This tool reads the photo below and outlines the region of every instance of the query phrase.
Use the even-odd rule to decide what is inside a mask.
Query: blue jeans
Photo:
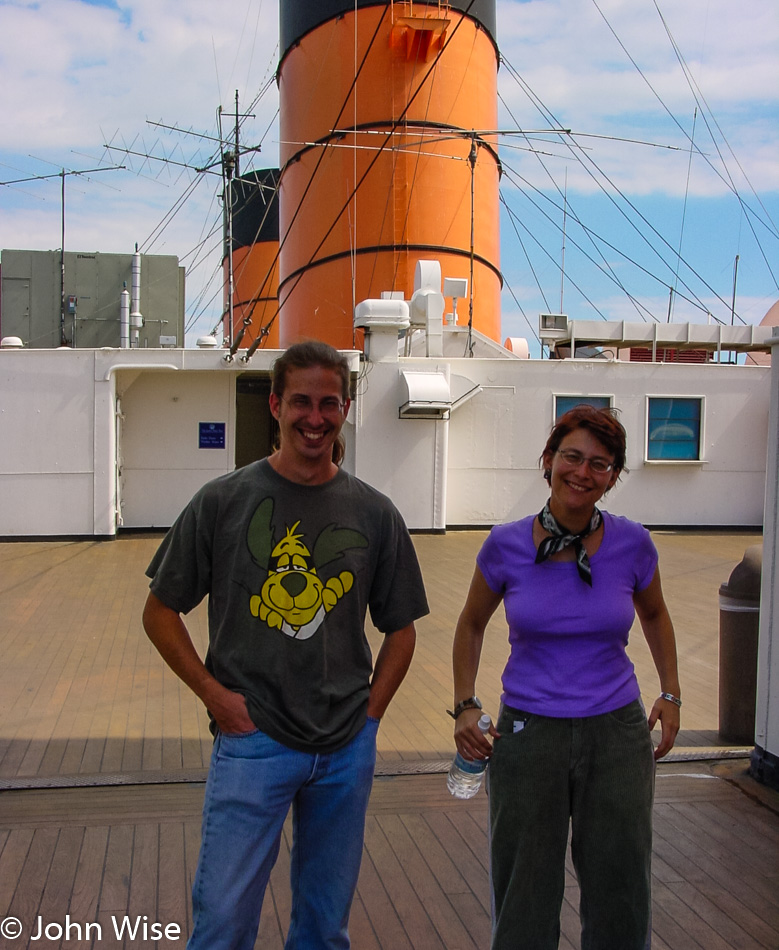
[[[570,824],[572,857],[581,891],[582,950],[642,950],[649,945],[651,897],[650,886],[654,768],[652,744],[643,708],[638,700],[608,714],[582,718],[549,718],[503,707],[497,726],[501,737],[496,741],[488,770],[491,826],[491,872],[494,907],[492,950],[557,950],[560,933],[560,914],[565,882],[565,858]]]
[[[325,754],[309,754],[292,750],[259,731],[238,735],[216,734],[205,796],[200,857],[193,887],[193,931],[187,946],[191,950],[252,950],[256,939],[264,894],[278,854],[283,824],[291,804],[293,809],[293,840],[290,871],[292,894],[290,926],[285,947],[289,950],[349,950],[348,919],[359,872],[363,846],[365,815],[374,775],[378,720],[369,719],[358,735],[339,751]]]

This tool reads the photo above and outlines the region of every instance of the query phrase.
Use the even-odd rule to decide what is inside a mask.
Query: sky
[[[726,0],[497,0],[497,37],[502,60],[498,76],[500,129],[568,128],[575,134],[531,139],[539,156],[519,134],[502,138],[501,266],[504,276],[501,335],[527,337],[536,356],[538,313],[552,311],[583,319],[759,323],[779,294],[779,7],[773,0],[736,4]],[[61,247],[61,171],[104,170],[65,177],[65,246],[68,250],[130,253],[137,242],[145,253],[175,254],[187,269],[187,344],[215,328],[220,314],[221,205],[219,175],[194,172],[216,158],[220,111],[233,114],[239,91],[243,142],[260,147],[241,169],[277,166],[278,0],[233,0],[228,6],[207,0],[0,0],[0,182],[34,179],[0,186],[0,248],[47,250]],[[146,160],[126,150],[169,160]]]

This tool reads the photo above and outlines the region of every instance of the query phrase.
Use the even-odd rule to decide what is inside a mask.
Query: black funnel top
[[[260,242],[279,241],[279,217],[277,188],[280,172],[276,168],[253,171],[235,178],[231,181],[233,218],[233,250]],[[225,242],[227,239],[227,229],[225,225]],[[225,255],[228,250],[225,244]]]
[[[280,44],[282,60],[291,47],[307,33],[329,20],[353,11],[355,7],[360,8],[389,6],[388,0],[355,0],[324,0],[279,0],[280,16]],[[449,0],[449,6],[453,9],[466,14],[482,26],[496,46],[496,0]],[[414,8],[426,6],[421,0],[416,0]],[[427,4],[438,9],[438,2]]]

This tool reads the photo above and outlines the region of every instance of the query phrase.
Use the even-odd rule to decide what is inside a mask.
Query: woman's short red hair
[[[553,426],[540,460],[542,464],[545,456],[555,454],[564,438],[573,431],[580,428],[588,430],[600,442],[614,458],[613,470],[618,474],[626,470],[626,433],[617,416],[617,410],[610,408],[598,408],[585,404],[580,404],[563,414]],[[545,476],[548,481],[548,474],[545,470]]]

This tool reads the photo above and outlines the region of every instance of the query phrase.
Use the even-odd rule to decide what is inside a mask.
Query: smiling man
[[[282,826],[291,805],[293,811],[292,906],[286,949],[349,948],[348,920],[362,853],[365,814],[373,778],[379,722],[407,671],[415,645],[414,622],[428,610],[418,562],[405,523],[389,499],[339,468],[344,453],[340,432],[349,410],[349,367],[346,358],[324,343],[308,342],[292,346],[274,363],[270,410],[280,425],[279,449],[272,455],[204,485],[178,518],[146,571],[152,580],[143,619],[146,632],[167,663],[207,706],[215,739],[205,799],[200,857],[193,888],[193,931],[187,946],[196,950],[253,948],[264,894],[279,849]],[[209,649],[204,663],[198,656],[181,617],[209,595]],[[385,638],[374,665],[364,630],[366,611]]]

